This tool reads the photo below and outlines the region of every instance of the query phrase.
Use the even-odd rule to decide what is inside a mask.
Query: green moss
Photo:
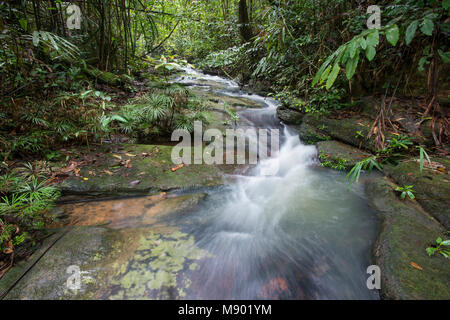
[[[367,136],[373,121],[366,117],[362,116],[339,119],[335,119],[324,116],[316,116],[308,114],[303,119],[304,123],[321,131],[324,135],[329,136],[336,140],[344,142],[352,146],[368,150],[372,152],[376,152],[376,148],[374,144],[374,138],[368,139],[360,139],[355,133],[359,131],[365,137]],[[391,137],[388,133],[385,139],[389,139]]]
[[[380,233],[374,249],[376,264],[380,266],[382,273],[382,297],[388,299],[450,299],[450,265],[447,259],[438,256],[428,257],[426,249],[437,237],[442,235],[445,230],[431,217],[412,201],[400,201],[394,192],[395,185],[384,178],[378,178],[368,182],[367,191],[371,205],[379,214],[382,219],[382,223]],[[412,267],[411,262],[419,265],[423,270]]]
[[[99,160],[94,164],[84,167],[80,170],[79,177],[73,176],[67,180],[62,182],[61,189],[66,193],[143,193],[145,194],[176,189],[203,186],[213,186],[222,184],[222,180],[223,170],[232,170],[233,168],[224,167],[213,165],[187,165],[173,173],[171,169],[176,166],[171,159],[171,155],[172,147],[160,145],[122,145],[125,153],[119,154],[106,153],[104,159]],[[129,168],[119,164],[121,161],[113,156],[121,156],[122,161],[130,160],[133,167]],[[139,184],[129,184],[134,181],[139,181]],[[126,153],[135,155],[135,157],[127,156]],[[115,172],[111,175],[104,171]],[[142,156],[143,153],[151,155],[149,156]],[[92,153],[102,152],[101,149]]]
[[[358,162],[371,155],[358,149],[343,143],[336,141],[322,141],[317,143],[317,147],[319,152],[319,159],[322,165],[323,166],[338,170],[349,170]]]
[[[342,171],[346,170],[347,166],[347,160],[342,158],[331,157],[327,155],[322,151],[319,155],[319,159],[321,160],[321,166],[329,168],[336,170]]]
[[[128,260],[126,268],[121,268],[119,273],[115,272],[115,277],[111,284],[120,287],[121,297],[131,299],[142,297],[149,297],[164,298],[169,288],[176,288],[181,297],[185,297],[186,291],[190,285],[190,281],[182,281],[182,276],[179,274],[184,270],[196,270],[199,266],[193,261],[208,257],[206,252],[197,248],[193,237],[176,230],[172,232],[164,235],[151,232],[142,233],[139,241],[139,245],[131,258]]]
[[[418,201],[427,212],[441,222],[448,231],[450,228],[450,199],[448,199],[450,192],[450,181],[448,174],[425,167],[420,173],[420,163],[418,159],[410,159],[412,160],[402,162],[396,166],[386,166],[385,170],[394,181],[399,185],[412,185]],[[433,157],[432,161],[439,163],[449,170],[449,160],[444,158],[437,158]]]

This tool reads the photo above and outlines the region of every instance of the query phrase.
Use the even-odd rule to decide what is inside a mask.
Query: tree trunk
[[[244,43],[245,42],[249,42],[253,36],[251,28],[249,22],[248,10],[247,5],[247,0],[239,0],[239,28],[241,37]]]

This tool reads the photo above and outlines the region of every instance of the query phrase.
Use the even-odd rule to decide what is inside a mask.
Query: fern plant
[[[377,162],[377,158],[376,156],[372,156],[365,159],[355,164],[355,165],[351,170],[346,177],[347,181],[348,179],[351,186],[354,182],[358,183],[359,182],[359,178],[362,171],[364,170],[368,170],[369,172],[374,168],[379,169],[377,170],[382,171],[382,165]]]

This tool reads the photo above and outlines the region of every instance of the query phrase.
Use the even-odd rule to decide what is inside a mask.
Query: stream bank
[[[377,174],[364,181],[367,196],[371,206],[382,220],[379,234],[373,249],[374,262],[381,268],[382,280],[380,295],[384,299],[450,299],[450,262],[440,255],[428,256],[425,248],[432,246],[438,237],[446,238],[446,231],[450,229],[450,162],[448,158],[432,156],[433,169],[426,163],[421,173],[419,158],[412,158],[402,161],[397,166],[385,165],[381,176]],[[316,145],[319,151],[319,159],[324,166],[334,169],[348,171],[358,162],[376,153],[373,139],[366,140],[365,138],[374,120],[371,116],[375,108],[373,99],[364,99],[366,104],[360,113],[355,113],[343,118],[334,118],[325,116],[305,115],[296,110],[281,105],[277,113],[281,120],[289,122],[297,132],[301,140],[307,143]],[[414,185],[416,200],[402,200],[394,190],[399,185]],[[424,143],[431,143],[429,139],[418,138]],[[386,139],[393,138],[389,133]]]

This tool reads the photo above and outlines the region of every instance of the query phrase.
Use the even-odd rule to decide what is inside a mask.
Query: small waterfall
[[[365,286],[366,277],[365,270],[369,264],[368,253],[376,232],[376,219],[368,207],[361,190],[348,190],[343,173],[321,169],[316,166],[317,151],[314,146],[303,145],[296,134],[278,120],[276,116],[277,100],[241,92],[234,81],[208,75],[186,68],[188,75],[175,81],[194,86],[208,82],[211,87],[205,87],[217,94],[250,99],[261,104],[262,108],[239,111],[239,116],[244,118],[256,128],[277,128],[281,130],[282,144],[278,154],[261,161],[248,176],[237,176],[237,182],[218,191],[210,192],[208,199],[200,210],[187,218],[191,223],[187,230],[194,235],[198,246],[210,252],[214,257],[201,265],[200,278],[194,280],[202,285],[197,288],[197,296],[212,299],[259,299],[270,298],[293,299],[378,299]],[[269,176],[263,174],[264,169],[277,167],[277,174]]]

